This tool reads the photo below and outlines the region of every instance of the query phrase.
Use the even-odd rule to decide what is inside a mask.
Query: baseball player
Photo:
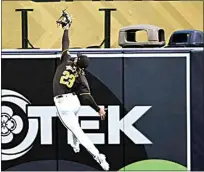
[[[57,67],[56,72],[54,76],[53,82],[54,102],[58,112],[59,117],[61,121],[66,128],[72,132],[71,141],[71,145],[75,153],[80,151],[79,143],[81,143],[93,157],[101,166],[105,171],[109,170],[109,164],[107,163],[105,155],[101,154],[81,128],[78,122],[77,113],[80,107],[80,104],[84,105],[88,105],[92,107],[100,115],[102,120],[106,119],[105,118],[105,112],[104,108],[100,108],[96,103],[91,95],[88,83],[84,74],[84,69],[88,68],[89,62],[89,58],[85,55],[78,53],[77,58],[73,58],[68,54],[69,44],[69,29],[71,25],[72,21],[71,17],[63,11],[63,20],[57,22],[61,25],[64,30],[62,41],[62,49],[61,62],[59,66]]]

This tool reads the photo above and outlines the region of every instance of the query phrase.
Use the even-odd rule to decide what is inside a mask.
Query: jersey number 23
[[[75,77],[72,73],[71,75],[69,71],[64,71],[63,74],[60,79],[60,84],[64,84],[65,85],[69,88],[71,88],[72,87],[74,83],[76,78]]]

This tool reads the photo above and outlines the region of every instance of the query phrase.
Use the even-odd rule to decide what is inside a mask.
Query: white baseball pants
[[[72,137],[71,142],[71,146],[75,145],[77,141],[78,140],[87,150],[94,157],[99,155],[99,151],[98,150],[91,141],[88,137],[83,131],[80,126],[78,122],[77,113],[78,112],[80,107],[80,103],[78,98],[77,95],[73,95],[72,93],[68,94],[64,94],[62,97],[58,98],[55,97],[54,99],[55,105],[57,109],[59,116],[60,119],[64,126],[72,132],[72,136],[70,138]]]

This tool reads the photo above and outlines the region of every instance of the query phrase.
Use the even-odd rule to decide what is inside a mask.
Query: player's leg
[[[80,151],[80,143],[75,135],[72,133],[73,143],[73,149],[75,153],[81,152]]]
[[[70,132],[72,139],[73,146],[72,146],[75,153],[81,152],[80,151],[80,143],[76,136],[75,137],[74,133]],[[77,116],[79,109],[80,108],[76,109],[75,114],[75,115],[77,119],[78,122],[78,114]],[[80,105],[79,101],[78,100],[78,105]]]
[[[67,128],[77,137],[80,143],[94,156],[98,156],[99,152],[98,150],[89,139],[85,134],[80,127],[77,119],[74,113],[75,112],[67,111],[63,111],[63,112],[59,110],[59,117],[61,121],[64,125]]]
[[[75,136],[71,138],[77,138],[82,145],[94,156],[97,156],[99,153],[98,149],[96,148],[80,127],[78,121],[78,119],[75,114],[77,114],[78,111],[80,107],[80,104],[78,98],[73,96],[72,98],[72,96],[68,98],[62,98],[55,100],[55,104],[57,108],[59,116],[60,119],[64,126],[68,129],[73,133],[72,136],[74,135]],[[74,139],[73,140],[74,142]]]
[[[74,134],[74,133],[69,130],[68,132],[68,136],[70,141],[70,143],[75,153],[81,152],[80,151],[80,143],[77,138]],[[77,97],[77,95],[74,99],[75,103],[74,104],[75,109],[74,107],[74,112],[78,123],[78,118],[77,114],[79,110],[80,106],[80,103]]]
[[[76,153],[80,152],[80,143],[74,134],[69,130],[68,131],[68,138],[69,142],[72,147],[74,152]]]
[[[70,106],[67,106],[67,103],[69,102],[63,101],[62,100],[59,104],[58,101],[55,101],[56,106],[58,110],[59,116],[60,119],[64,126],[72,132],[78,140],[87,150],[102,167],[104,170],[108,170],[109,169],[109,165],[106,161],[106,159],[104,155],[99,153],[98,149],[97,149],[88,137],[83,131],[79,125],[77,117],[74,115],[77,113],[78,109],[78,105],[80,105],[77,98],[77,100],[75,100],[75,99],[70,102],[69,103]]]
[[[66,97],[66,96],[61,98],[55,99],[54,100],[54,101],[58,111],[58,116],[60,116],[60,112],[63,113],[68,110],[69,111],[77,112],[80,106],[80,104],[77,97],[76,96],[72,96]],[[68,131],[68,139],[69,143],[72,147],[75,153],[79,152],[80,150],[79,146],[79,142],[76,137],[68,128],[64,123],[63,121],[60,121],[64,124]],[[77,116],[76,117],[77,119]]]
[[[75,153],[81,152],[80,151],[79,142],[74,134],[65,126],[66,127],[68,131],[67,130],[68,135],[68,139],[69,143],[73,149]],[[59,117],[59,112],[58,115]]]
[[[74,113],[72,112],[67,111],[66,113],[60,113],[59,117],[63,124],[72,131],[75,136],[76,136],[78,140],[87,150],[94,158],[102,167],[105,170],[109,170],[109,165],[106,161],[106,157],[102,154],[100,154],[98,150],[91,141],[88,137],[83,131],[79,125],[78,121]]]

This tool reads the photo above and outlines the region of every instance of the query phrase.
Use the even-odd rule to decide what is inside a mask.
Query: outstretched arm
[[[61,58],[63,62],[65,59],[68,60],[72,57],[70,55],[69,56],[67,52],[69,51],[70,40],[69,39],[69,30],[68,29],[64,29],[64,31],[62,39],[62,54]]]
[[[64,11],[63,13],[63,17],[65,18],[61,19],[63,20],[58,22],[62,25],[63,31],[64,29],[62,40],[62,58],[60,59],[65,60],[65,59],[68,60],[72,57],[69,55],[68,54],[70,44],[69,33],[69,29],[71,25],[72,21],[71,17],[67,14]]]
[[[62,53],[67,50],[68,52],[70,43],[69,36],[69,30],[67,29],[65,29],[63,34],[62,41]]]

